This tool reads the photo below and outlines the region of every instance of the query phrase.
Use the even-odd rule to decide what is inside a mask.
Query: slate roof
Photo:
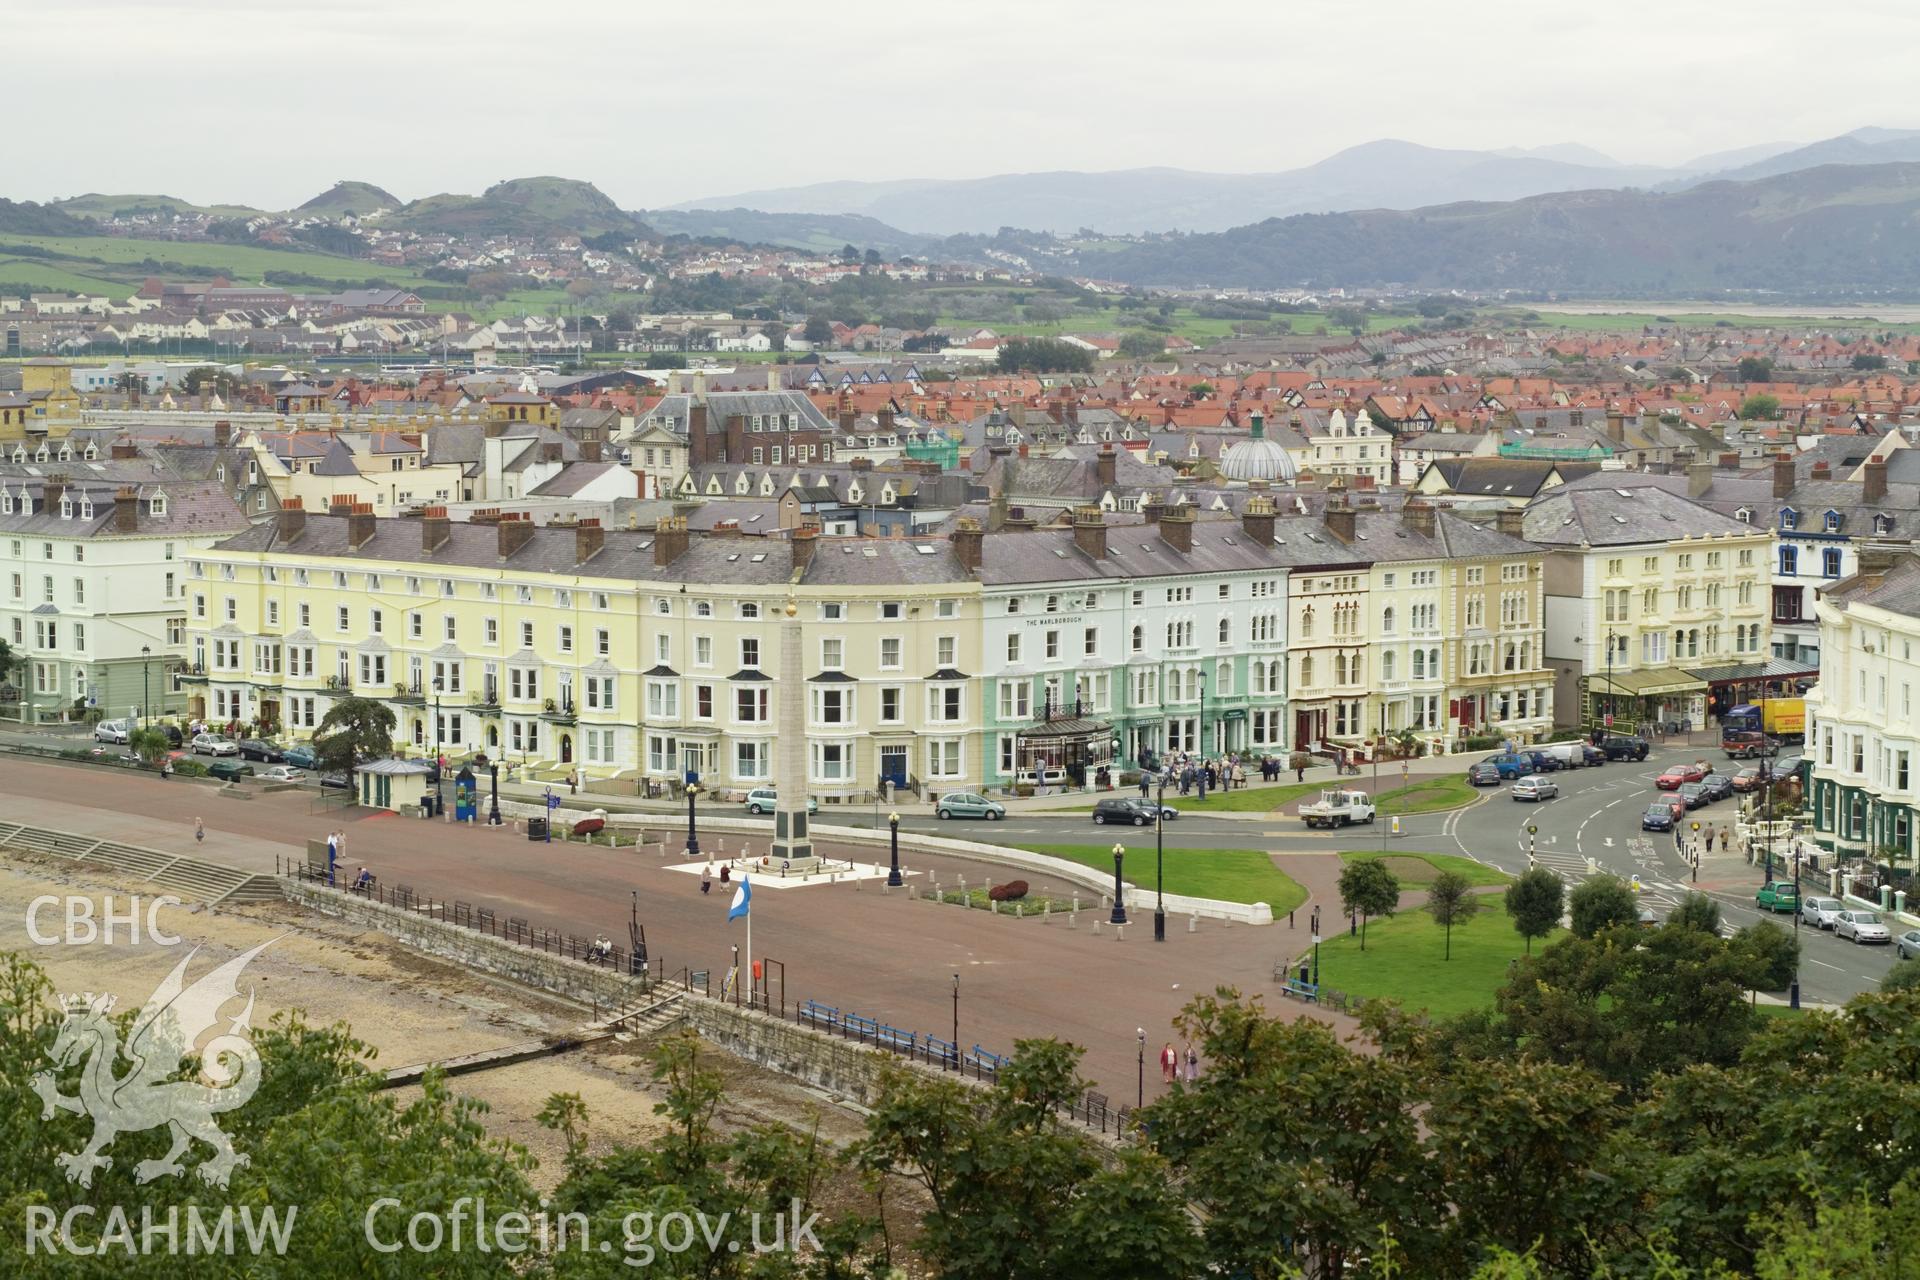
[[[1463,496],[1523,497],[1532,498],[1556,472],[1564,482],[1600,472],[1598,462],[1572,462],[1492,457],[1435,458],[1426,469],[1443,479],[1450,492]]]
[[[247,528],[249,520],[240,507],[217,483],[184,481],[150,482],[135,485],[141,503],[134,537],[177,537],[214,535]],[[92,501],[94,515],[90,520],[79,517],[79,502],[75,501],[73,518],[62,518],[57,502],[51,510],[23,514],[17,499],[23,487],[33,495],[35,508],[40,507],[42,484],[13,478],[0,478],[0,484],[16,495],[15,513],[0,516],[0,534],[35,534],[67,538],[129,536],[115,534],[113,522],[117,484],[69,480],[67,492],[77,497],[84,492]],[[151,500],[158,495],[165,497],[163,516],[151,515]]]
[[[1562,486],[1533,501],[1524,511],[1523,532],[1528,541],[1551,547],[1634,545],[1686,537],[1753,534],[1755,529],[1689,498],[1652,486],[1608,486],[1591,477],[1592,486]]]
[[[1865,604],[1905,616],[1920,616],[1920,555],[1900,556],[1883,574],[1861,573],[1822,589],[1821,597],[1841,605]]]

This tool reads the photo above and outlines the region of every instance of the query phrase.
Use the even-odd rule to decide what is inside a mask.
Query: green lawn
[[[236,280],[258,280],[270,270],[297,272],[340,282],[354,282],[378,278],[405,284],[422,280],[416,271],[403,267],[391,267],[309,250],[288,250],[210,242],[160,241],[106,236],[66,237],[0,235],[0,252],[5,244],[30,245],[64,256],[66,266],[89,262],[119,269],[107,274],[139,281],[147,273],[141,265],[148,259],[231,272]]]
[[[1306,889],[1274,866],[1269,855],[1261,850],[1169,849],[1165,851],[1165,892],[1242,903],[1267,902],[1276,917],[1298,907],[1306,898]],[[1119,842],[1128,847],[1123,875],[1133,885],[1150,888],[1155,884],[1154,849],[1151,837],[1144,838],[1122,836]],[[1110,873],[1113,863],[1111,845],[1018,845],[1028,851],[1063,858]]]
[[[1448,774],[1426,778],[1403,787],[1379,793],[1375,798],[1376,807],[1382,819],[1392,816],[1440,811],[1461,807],[1474,801],[1479,794],[1466,780],[1463,774]]]
[[[1382,860],[1399,880],[1404,889],[1428,886],[1442,871],[1451,871],[1461,875],[1474,885],[1505,885],[1512,878],[1497,869],[1471,859],[1455,855],[1394,850],[1384,853],[1377,851],[1353,851],[1340,853],[1340,857],[1346,861],[1369,860]]]
[[[1452,959],[1444,960],[1445,932],[1424,910],[1407,910],[1390,919],[1372,921],[1368,926],[1367,951],[1360,951],[1359,939],[1340,932],[1322,944],[1320,979],[1330,989],[1371,998],[1396,998],[1410,1011],[1425,1009],[1438,1018],[1492,1005],[1494,993],[1506,980],[1510,962],[1526,954],[1523,941],[1512,927],[1497,897],[1483,898],[1483,908],[1469,923],[1453,928]],[[1535,941],[1535,948],[1552,943],[1560,934]]]

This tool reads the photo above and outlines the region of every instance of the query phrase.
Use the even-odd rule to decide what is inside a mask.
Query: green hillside
[[[49,206],[78,217],[94,219],[118,216],[128,217],[145,214],[204,214],[222,217],[248,218],[260,214],[261,210],[239,205],[198,205],[176,197],[158,194],[120,194],[89,193],[56,202]]]
[[[643,233],[645,227],[590,183],[554,177],[512,179],[489,188],[480,196],[441,194],[414,201],[382,220],[382,225],[427,232],[475,236],[560,234],[597,235],[611,231]]]
[[[299,205],[295,212],[338,216],[342,214],[365,215],[380,209],[397,209],[403,204],[397,197],[377,186],[365,182],[342,180],[326,191]]]
[[[278,276],[283,282],[355,285],[378,280],[407,287],[423,282],[419,273],[405,268],[388,267],[317,252],[198,242],[155,241],[119,237],[19,235],[0,233],[0,283],[33,283],[37,288],[132,292],[149,276],[208,279],[220,274],[235,282],[262,282]]]
[[[694,238],[720,238],[746,244],[790,246],[824,254],[836,254],[848,243],[861,250],[872,248],[891,258],[903,254],[915,257],[933,252],[941,241],[936,237],[913,235],[864,215],[769,213],[741,208],[725,210],[655,210],[642,213],[648,225],[663,234],[684,234]]]

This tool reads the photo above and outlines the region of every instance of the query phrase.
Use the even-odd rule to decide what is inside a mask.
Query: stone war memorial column
[[[777,737],[773,761],[776,792],[775,832],[769,859],[776,869],[781,862],[814,858],[808,814],[808,750],[806,728],[806,684],[804,678],[802,629],[796,603],[791,597],[785,606],[785,618],[780,628],[779,651],[780,657],[776,723]]]

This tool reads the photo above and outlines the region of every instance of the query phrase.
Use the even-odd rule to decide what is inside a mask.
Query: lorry
[[[1780,741],[1803,741],[1805,734],[1805,714],[1804,697],[1771,698],[1757,704],[1743,704],[1730,709],[1720,718],[1723,734],[1733,731],[1763,733]]]
[[[1342,827],[1353,824],[1373,823],[1376,810],[1369,794],[1363,791],[1336,789],[1322,790],[1319,801],[1303,804],[1299,812],[1308,827]]]

